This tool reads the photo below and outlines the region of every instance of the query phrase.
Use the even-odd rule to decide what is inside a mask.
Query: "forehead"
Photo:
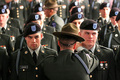
[[[105,7],[101,10],[110,10],[110,8],[109,7]]]
[[[39,36],[43,33],[39,32],[38,33],[27,35],[32,37],[36,36]]]
[[[92,33],[98,33],[98,31],[96,30],[81,30],[81,32],[85,32]]]
[[[78,19],[76,20],[72,21],[74,22],[82,22],[84,20],[82,19]]]
[[[0,16],[7,16],[7,14],[0,14]]]
[[[39,11],[41,12],[37,12],[37,14],[44,14],[44,11]]]

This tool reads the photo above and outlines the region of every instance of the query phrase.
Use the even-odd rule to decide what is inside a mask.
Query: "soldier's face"
[[[82,42],[82,46],[83,46],[88,49],[88,47],[91,48],[95,45],[98,35],[98,31],[96,30],[81,30],[79,34],[79,35],[85,39],[85,40],[86,41]]]
[[[112,16],[110,19],[112,24],[115,25],[117,25],[116,18],[116,16]]]
[[[8,19],[8,14],[0,14],[0,24],[6,24],[6,23]]]
[[[50,17],[50,9],[44,9],[45,15],[46,17]]]
[[[42,33],[38,32],[40,33],[37,33],[29,35],[26,37],[25,38],[27,45],[30,49],[35,50],[40,46],[41,42],[43,36]]]
[[[74,20],[72,23],[76,25],[78,28],[79,30],[80,28],[80,26],[83,21],[83,19],[78,19],[80,20]]]
[[[110,9],[109,7],[104,7],[104,8],[100,10],[101,16],[104,18],[108,18],[109,17]]]

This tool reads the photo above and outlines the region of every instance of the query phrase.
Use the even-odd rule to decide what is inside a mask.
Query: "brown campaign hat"
[[[48,9],[55,8],[62,6],[63,5],[58,5],[56,0],[47,0],[45,1],[45,5],[44,9]]]
[[[67,23],[69,24],[64,25],[61,32],[54,32],[53,35],[57,36],[59,38],[65,37],[69,37],[75,39],[75,40],[80,42],[84,41],[84,39],[78,35],[79,31],[78,27],[72,23]]]

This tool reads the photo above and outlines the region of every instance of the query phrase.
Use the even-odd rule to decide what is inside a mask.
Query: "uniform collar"
[[[94,53],[96,44],[90,49],[92,53]]]
[[[35,50],[37,56],[38,58],[40,47],[40,46]],[[33,56],[33,52],[35,52],[27,46],[32,56]]]
[[[7,24],[4,26],[4,27],[6,31],[7,25]],[[0,26],[0,31],[3,27]]]

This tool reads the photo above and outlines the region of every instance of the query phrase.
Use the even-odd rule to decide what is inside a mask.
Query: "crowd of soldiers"
[[[4,0],[0,0],[0,80],[119,80],[120,78],[120,20],[120,0],[35,0],[31,1],[23,0],[14,0],[7,2]]]

